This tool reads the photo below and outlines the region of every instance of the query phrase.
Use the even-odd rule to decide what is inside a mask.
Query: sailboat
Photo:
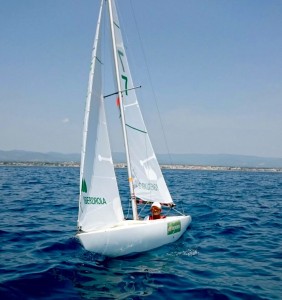
[[[141,219],[138,214],[138,203],[149,203],[158,202],[164,205],[172,207],[175,205],[166,184],[151,143],[139,106],[129,67],[116,7],[114,0],[102,0],[100,7],[92,55],[85,112],[81,155],[79,209],[78,216],[78,231],[76,236],[85,249],[108,257],[116,257],[148,251],[178,240],[183,234],[191,222],[191,216],[180,213],[157,220],[149,220]],[[105,97],[102,86],[103,61],[101,55],[101,19],[106,14],[101,13],[107,8],[108,13],[116,84],[116,91],[119,113],[124,141],[128,176],[128,187],[130,191],[132,214],[132,220],[125,219],[111,151],[105,108]]]

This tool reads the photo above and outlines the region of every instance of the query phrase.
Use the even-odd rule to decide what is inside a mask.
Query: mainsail
[[[133,181],[134,192],[135,196],[146,201],[157,201],[163,203],[173,203],[172,199],[167,187],[155,154],[141,113],[133,83],[130,71],[120,28],[120,25],[114,1],[113,0],[112,6],[114,35],[115,37],[115,44],[118,61],[118,68],[117,72],[124,92],[122,94],[122,99],[123,107],[119,108],[124,110],[125,122],[130,160],[131,168],[131,174]]]
[[[103,7],[103,1],[102,1],[99,14],[99,19],[93,48],[91,68],[89,77],[88,92],[86,103],[81,160],[80,183],[80,192],[79,207],[78,226],[81,230],[86,231],[99,228],[120,222],[124,219],[114,168],[110,146],[104,106],[104,100],[102,92],[102,82],[101,41],[101,25],[100,27]]]

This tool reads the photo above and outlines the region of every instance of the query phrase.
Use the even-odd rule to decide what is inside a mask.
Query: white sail
[[[78,226],[80,230],[87,231],[100,228],[118,223],[124,219],[112,158],[109,140],[104,107],[104,100],[102,92],[102,82],[101,41],[100,35],[101,29],[100,23],[102,15],[103,1],[101,4],[97,29],[93,48],[91,69],[89,77],[88,94],[86,103],[81,160],[80,185],[79,213],[78,220]]]
[[[124,112],[129,152],[133,182],[135,196],[146,201],[157,201],[163,203],[173,203],[153,149],[140,109],[137,98],[132,79],[124,46],[118,17],[116,7],[114,1],[112,1],[113,21],[115,34],[115,44],[118,61],[118,75],[121,82],[123,91],[122,95],[122,99]]]

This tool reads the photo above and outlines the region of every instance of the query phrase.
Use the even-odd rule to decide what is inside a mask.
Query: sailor
[[[162,219],[167,217],[162,215],[161,214],[162,208],[160,203],[158,202],[154,202],[151,206],[151,214],[148,219],[151,220]]]

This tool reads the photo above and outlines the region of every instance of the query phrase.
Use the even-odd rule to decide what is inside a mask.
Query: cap
[[[161,209],[161,204],[159,202],[155,202],[150,206],[152,207],[156,207],[160,209]]]

